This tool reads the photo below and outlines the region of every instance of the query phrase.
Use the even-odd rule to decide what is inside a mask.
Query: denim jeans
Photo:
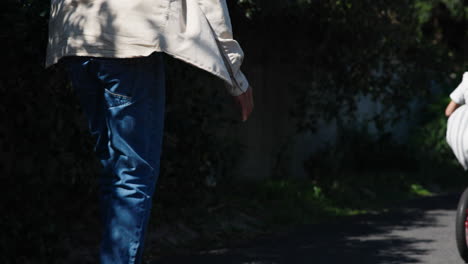
[[[142,262],[142,255],[155,186],[159,175],[160,161],[164,123],[165,95],[165,72],[162,53],[154,53],[147,57],[122,59],[114,58],[69,57],[65,60],[72,84],[79,97],[82,108],[87,118],[90,132],[96,140],[94,150],[103,167],[99,177],[99,199],[102,229],[99,252],[100,264],[138,264]]]

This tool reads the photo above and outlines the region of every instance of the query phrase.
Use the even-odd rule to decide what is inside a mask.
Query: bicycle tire
[[[467,213],[468,207],[468,188],[466,188],[462,194],[459,200],[457,208],[456,221],[456,242],[460,257],[465,261],[463,262],[468,263],[468,240],[467,236],[468,220],[468,211]]]

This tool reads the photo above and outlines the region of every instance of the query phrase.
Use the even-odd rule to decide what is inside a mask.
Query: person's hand
[[[445,112],[446,117],[449,117],[460,105],[451,100],[449,104],[447,106]]]
[[[242,121],[246,121],[251,113],[253,109],[254,105],[253,99],[252,88],[249,86],[246,92],[242,93],[241,95],[235,96],[233,98],[237,105],[239,105],[241,112],[242,117]]]

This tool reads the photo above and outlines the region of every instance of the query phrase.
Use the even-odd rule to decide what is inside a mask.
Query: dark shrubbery
[[[240,40],[246,37],[242,32],[270,33],[273,46],[289,52],[277,56],[278,60],[294,61],[301,77],[290,83],[297,100],[292,114],[298,121],[299,131],[313,131],[319,118],[332,119],[343,104],[352,110],[355,93],[363,92],[381,98],[386,105],[395,105],[404,111],[408,98],[426,95],[429,81],[439,79],[452,71],[462,72],[464,39],[456,39],[465,34],[464,14],[455,13],[462,1],[397,0],[329,1],[240,0],[230,1],[236,33]],[[70,223],[77,224],[76,218],[96,219],[96,180],[99,165],[92,151],[93,143],[76,97],[60,65],[46,70],[43,68],[47,38],[47,25],[49,0],[6,0],[2,5],[0,32],[3,68],[0,74],[0,147],[0,173],[4,189],[0,222],[4,233],[0,241],[0,263],[61,263],[67,253],[62,246],[73,248],[70,238]],[[206,73],[167,57],[168,73],[166,125],[158,197],[159,209],[174,208],[181,204],[188,205],[205,199],[204,194],[224,176],[227,169],[235,165],[241,145],[232,138],[223,136],[220,131],[228,131],[235,115],[228,111],[229,99],[222,84]],[[306,166],[317,184],[331,187],[356,181],[361,175],[338,174],[346,169],[358,172],[380,170],[414,170],[414,157],[404,147],[395,145],[385,137],[369,142],[365,133],[345,130],[349,135],[348,141],[320,156],[311,157]],[[446,149],[439,144],[443,120],[438,118],[433,125],[430,121],[421,135],[427,138],[427,152],[445,153]],[[307,41],[295,42],[296,34],[306,36]],[[262,46],[266,49],[265,43],[250,43],[252,47]],[[286,35],[278,37],[275,32],[285,32]],[[332,172],[342,176],[328,177]],[[76,231],[94,223],[86,223]],[[289,25],[294,22],[294,31]]]
[[[5,232],[0,240],[0,263],[61,263],[71,251],[64,251],[72,234],[78,227],[70,227],[68,223],[75,223],[81,217],[85,221],[98,218],[95,206],[97,202],[96,185],[100,165],[93,152],[94,139],[88,134],[86,122],[74,91],[67,79],[63,66],[59,64],[48,69],[44,69],[49,1],[22,1],[8,0],[2,7],[0,36],[4,50],[0,87],[1,100],[0,113],[1,178],[5,188],[0,224]],[[167,108],[162,163],[157,195],[160,208],[176,208],[181,204],[188,206],[204,199],[204,194],[223,177],[227,168],[237,161],[239,146],[228,137],[221,140],[219,134],[222,129],[228,129],[234,118],[228,110],[229,97],[224,89],[224,85],[208,74],[166,56],[167,72]]]

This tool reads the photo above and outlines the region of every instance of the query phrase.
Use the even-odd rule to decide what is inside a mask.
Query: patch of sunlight
[[[251,262],[244,262],[241,264],[276,264],[276,262],[272,262],[268,261],[270,262],[260,261],[253,261]]]
[[[347,208],[343,208],[331,206],[327,208],[326,209],[326,210],[334,215],[340,216],[344,216],[357,215],[369,213],[369,211],[367,210],[363,210]]]
[[[433,194],[433,193],[426,189],[422,186],[418,184],[412,184],[410,187],[411,193],[415,194],[419,196],[432,196]]]

